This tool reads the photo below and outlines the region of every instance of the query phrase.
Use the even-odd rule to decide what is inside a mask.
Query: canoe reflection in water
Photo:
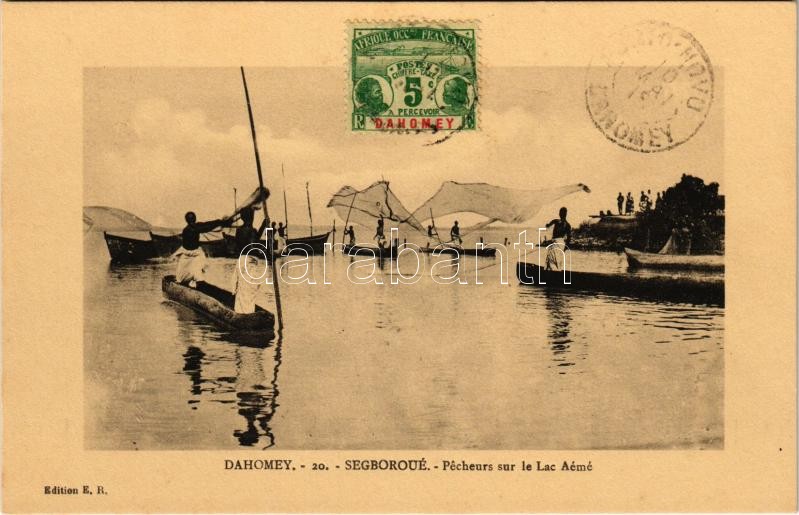
[[[269,424],[276,411],[278,393],[277,378],[281,360],[281,340],[279,336],[272,341],[259,345],[235,344],[213,347],[213,351],[203,349],[203,343],[188,344],[183,354],[184,364],[181,372],[189,378],[192,397],[187,403],[192,410],[202,409],[202,404],[212,402],[232,405],[245,420],[245,428],[234,428],[232,433],[241,446],[259,446],[265,449],[275,445],[275,437]]]

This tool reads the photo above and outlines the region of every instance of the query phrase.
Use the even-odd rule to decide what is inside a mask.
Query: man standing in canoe
[[[281,246],[284,247],[287,245],[287,226],[284,226],[283,222],[279,222],[277,230],[277,234],[279,238]]]
[[[384,232],[384,220],[382,214],[381,215],[377,222],[376,233],[373,239],[377,240],[378,246],[383,247],[386,240]]]
[[[200,245],[200,234],[210,232],[225,227],[229,227],[233,222],[233,217],[229,217],[205,222],[197,222],[195,212],[190,211],[185,214],[186,227],[182,230],[182,246],[175,254],[178,259],[176,275],[176,280],[183,285],[188,285],[192,282],[199,285],[205,281],[206,256]]]
[[[450,239],[454,244],[457,239],[457,243],[460,245],[462,244],[462,240],[460,236],[460,230],[458,221],[456,220],[453,225],[450,232]]]
[[[349,236],[349,245],[353,247],[356,243],[356,238],[354,228],[351,224],[348,229],[345,229],[344,234],[344,236]]]
[[[242,277],[242,273],[247,273],[252,277],[261,277],[263,270],[256,270],[265,265],[265,261],[261,263],[251,255],[242,255],[248,245],[259,242],[267,226],[266,218],[257,230],[253,226],[254,210],[248,207],[241,210],[240,214],[243,225],[237,228],[235,236],[238,265],[234,271],[233,292],[235,298],[234,309],[237,313],[253,313],[255,309],[255,302],[261,283],[253,280],[249,281]]]
[[[571,227],[566,219],[567,213],[567,207],[562,207],[559,211],[559,219],[554,219],[546,224],[546,228],[553,227],[552,239],[547,246],[547,252],[545,268],[548,270],[563,270],[563,261],[571,235]]]

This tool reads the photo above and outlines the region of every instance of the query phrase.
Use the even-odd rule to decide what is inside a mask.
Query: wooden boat
[[[222,235],[224,240],[226,244],[226,257],[237,258],[237,246],[235,237],[234,233],[225,232],[223,231]]]
[[[199,288],[193,288],[177,283],[174,275],[169,275],[162,278],[162,290],[166,298],[200,313],[216,323],[228,329],[250,332],[259,331],[273,331],[275,318],[272,313],[256,305],[256,312],[247,314],[237,313],[233,310],[235,300],[233,294],[228,291],[207,283],[200,283]]]
[[[564,283],[564,273],[560,271],[548,271],[535,264],[523,262],[518,262],[516,271],[518,280],[523,284],[562,290],[600,292],[615,295],[667,301],[676,301],[724,306],[724,280],[720,277],[690,277],[674,275],[641,275],[633,273],[617,274],[572,271],[566,273],[566,279],[571,284]]]
[[[454,246],[446,245],[441,247],[422,247],[421,252],[432,254],[437,254],[464,255],[482,257],[494,257],[496,254],[497,248],[485,248],[481,249],[473,248],[468,248],[460,246]]]
[[[397,259],[398,251],[396,247],[383,247],[373,246],[353,245],[345,244],[343,248],[343,253],[354,256],[373,257],[381,259]]]
[[[228,257],[228,245],[224,237],[223,233],[203,233],[200,237],[200,246],[204,251],[207,257]]]
[[[298,238],[289,238],[285,247],[279,255],[302,254],[301,248],[309,255],[324,254],[325,248],[324,246],[330,236],[330,231],[323,234]],[[226,243],[227,253],[227,257],[237,257],[235,235],[227,233],[223,233],[223,238]]]
[[[119,234],[111,234],[103,232],[112,263],[141,263],[156,257],[155,251],[152,240],[135,238],[130,236],[139,235],[138,231],[127,236],[123,236]]]
[[[325,250],[325,244],[329,238],[330,232],[313,236],[308,236],[297,238],[288,238],[286,241],[286,246],[283,254],[301,253],[300,249],[305,250],[309,255],[320,254],[324,254]]]
[[[150,238],[151,238],[156,256],[161,257],[167,257],[171,255],[181,247],[182,242],[180,234],[161,234],[150,231]]]
[[[631,268],[663,269],[684,270],[724,271],[724,255],[697,255],[675,254],[659,254],[642,252],[627,248],[624,248],[628,263]]]

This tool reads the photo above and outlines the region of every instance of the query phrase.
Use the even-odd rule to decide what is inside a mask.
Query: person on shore
[[[625,214],[630,215],[634,214],[634,201],[633,197],[629,191],[626,198],[626,210]]]
[[[657,192],[657,196],[655,202],[655,207],[656,211],[658,209],[660,205],[662,200],[661,193],[659,192]]]
[[[620,191],[617,198],[618,213],[619,215],[623,215],[623,210],[625,198]]]
[[[265,261],[257,259],[254,255],[242,255],[243,251],[250,245],[259,242],[267,226],[267,219],[263,220],[257,231],[253,225],[254,213],[253,208],[246,207],[241,210],[240,215],[243,224],[236,229],[235,237],[238,265],[234,271],[233,287],[234,301],[234,311],[238,313],[253,313],[255,309],[255,302],[261,283],[256,281],[245,279],[242,274],[247,273],[252,277],[259,277],[263,274],[263,270],[257,270],[266,266]]]
[[[457,220],[455,220],[450,232],[450,241],[454,242],[457,240],[458,245],[462,245],[463,242],[460,235],[460,231],[459,224]]]
[[[553,227],[552,239],[547,246],[547,253],[545,267],[548,270],[563,270],[563,260],[567,246],[571,237],[571,227],[569,223],[566,219],[567,215],[567,207],[562,207],[559,211],[559,218],[552,220],[546,224],[546,228]]]
[[[354,228],[351,224],[349,228],[345,228],[344,235],[345,236],[349,236],[349,245],[353,247],[356,243],[356,238]]]
[[[198,288],[204,283],[207,263],[205,252],[200,246],[200,234],[214,231],[224,227],[230,227],[234,221],[232,217],[198,223],[195,212],[189,211],[184,217],[187,224],[181,233],[182,245],[174,255],[178,258],[176,273],[176,279],[180,284],[189,285],[193,282]]]
[[[641,191],[641,194],[639,200],[639,210],[643,212],[647,210],[648,200],[648,199],[644,191]]]

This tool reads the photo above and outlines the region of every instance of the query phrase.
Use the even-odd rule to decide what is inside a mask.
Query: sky
[[[535,189],[582,182],[591,187],[591,194],[577,193],[549,205],[528,221],[533,228],[557,216],[559,206],[568,206],[573,226],[600,210],[614,209],[617,192],[632,192],[637,200],[641,190],[660,191],[677,182],[685,172],[720,183],[723,194],[723,120],[721,74],[717,69],[715,97],[706,122],[691,140],[669,151],[647,154],[624,149],[605,138],[591,121],[584,103],[585,68],[575,67],[511,67],[480,70],[478,130],[458,133],[440,144],[430,144],[442,135],[353,132],[350,128],[351,97],[346,72],[336,67],[246,69],[265,181],[272,193],[269,203],[271,217],[283,220],[283,192],[286,188],[289,223],[307,225],[308,215],[304,183],[309,183],[314,225],[330,225],[337,215],[325,207],[332,194],[347,184],[361,190],[383,177],[411,212],[430,197],[443,181],[484,182],[512,188]],[[239,68],[88,68],[84,70],[84,204],[122,208],[157,226],[182,227],[184,213],[193,209],[201,220],[227,215],[233,208],[233,187],[241,200],[258,186],[251,135]],[[479,217],[461,217],[464,224],[479,221]]]

